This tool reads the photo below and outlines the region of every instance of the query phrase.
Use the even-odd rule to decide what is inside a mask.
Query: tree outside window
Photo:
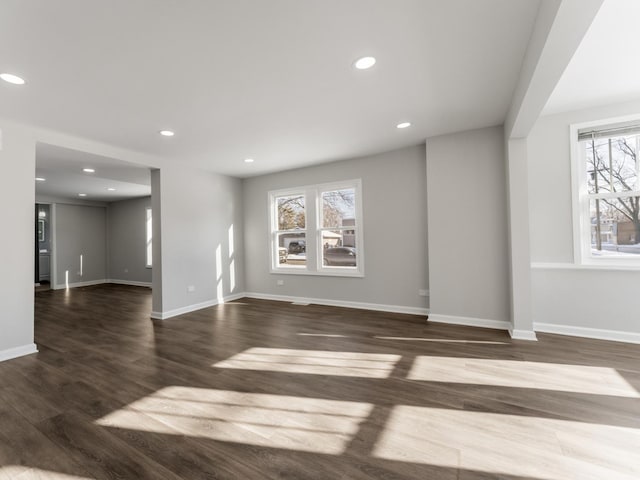
[[[592,132],[591,138],[584,134],[581,144],[586,162],[586,198],[588,205],[591,253],[595,257],[610,257],[640,255],[640,189],[638,183],[640,168],[638,156],[640,141],[640,134],[622,134],[617,136],[614,132],[608,135]]]

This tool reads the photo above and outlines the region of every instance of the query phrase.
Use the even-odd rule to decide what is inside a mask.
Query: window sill
[[[364,278],[364,272],[358,271],[327,270],[320,271],[316,271],[291,269],[273,269],[273,267],[270,271],[271,274],[298,275],[311,276],[319,276],[342,277],[347,277]]]
[[[553,263],[535,262],[530,264],[532,269],[547,270],[590,270],[613,271],[633,271],[640,272],[640,264],[634,265],[617,265],[609,263],[600,264],[590,263],[581,264],[569,263]]]

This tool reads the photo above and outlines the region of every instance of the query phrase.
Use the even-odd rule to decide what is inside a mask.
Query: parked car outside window
[[[306,252],[306,243],[303,241],[299,241],[294,242],[290,242],[288,249],[288,253],[293,254],[303,253]]]
[[[356,266],[356,249],[353,247],[335,247],[325,249],[324,254],[324,264],[328,266]]]

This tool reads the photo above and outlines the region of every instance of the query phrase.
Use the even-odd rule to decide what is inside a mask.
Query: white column
[[[526,139],[509,139],[507,143],[506,167],[507,173],[508,223],[509,245],[510,276],[511,324],[510,334],[512,338],[526,340],[537,340],[533,327],[532,313],[529,220],[528,192],[527,151]]]
[[[162,318],[163,306],[162,258],[162,206],[161,201],[162,197],[161,182],[161,171],[158,169],[151,169],[151,189],[152,197],[151,201],[152,213],[152,312],[151,314],[152,318]]]
[[[0,245],[0,361],[37,352],[34,342],[34,270],[35,226],[34,219],[35,197],[35,143],[29,131],[24,128],[0,124],[0,220],[1,224]]]

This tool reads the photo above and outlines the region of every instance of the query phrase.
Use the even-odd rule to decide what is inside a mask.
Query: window
[[[306,220],[305,197],[304,191],[290,194],[274,196],[276,228],[274,232],[274,245],[277,246],[278,254],[277,256],[278,266],[282,265],[291,268],[305,268],[307,263],[306,240]]]
[[[271,236],[271,272],[325,275],[348,276],[362,276],[364,271],[362,242],[361,185],[360,179],[333,184],[315,185],[269,193]]]
[[[573,126],[572,132],[577,141],[577,152],[574,151],[574,213],[576,262],[581,263],[616,265],[640,265],[640,164],[638,156],[640,149],[640,120],[637,121],[603,125]]]
[[[357,267],[356,233],[353,229],[355,222],[356,190],[353,186],[348,188],[321,190],[321,221],[319,229],[322,247],[322,266],[348,267]]]
[[[146,267],[151,269],[152,265],[152,239],[153,235],[152,228],[152,209],[147,207],[146,212]]]

